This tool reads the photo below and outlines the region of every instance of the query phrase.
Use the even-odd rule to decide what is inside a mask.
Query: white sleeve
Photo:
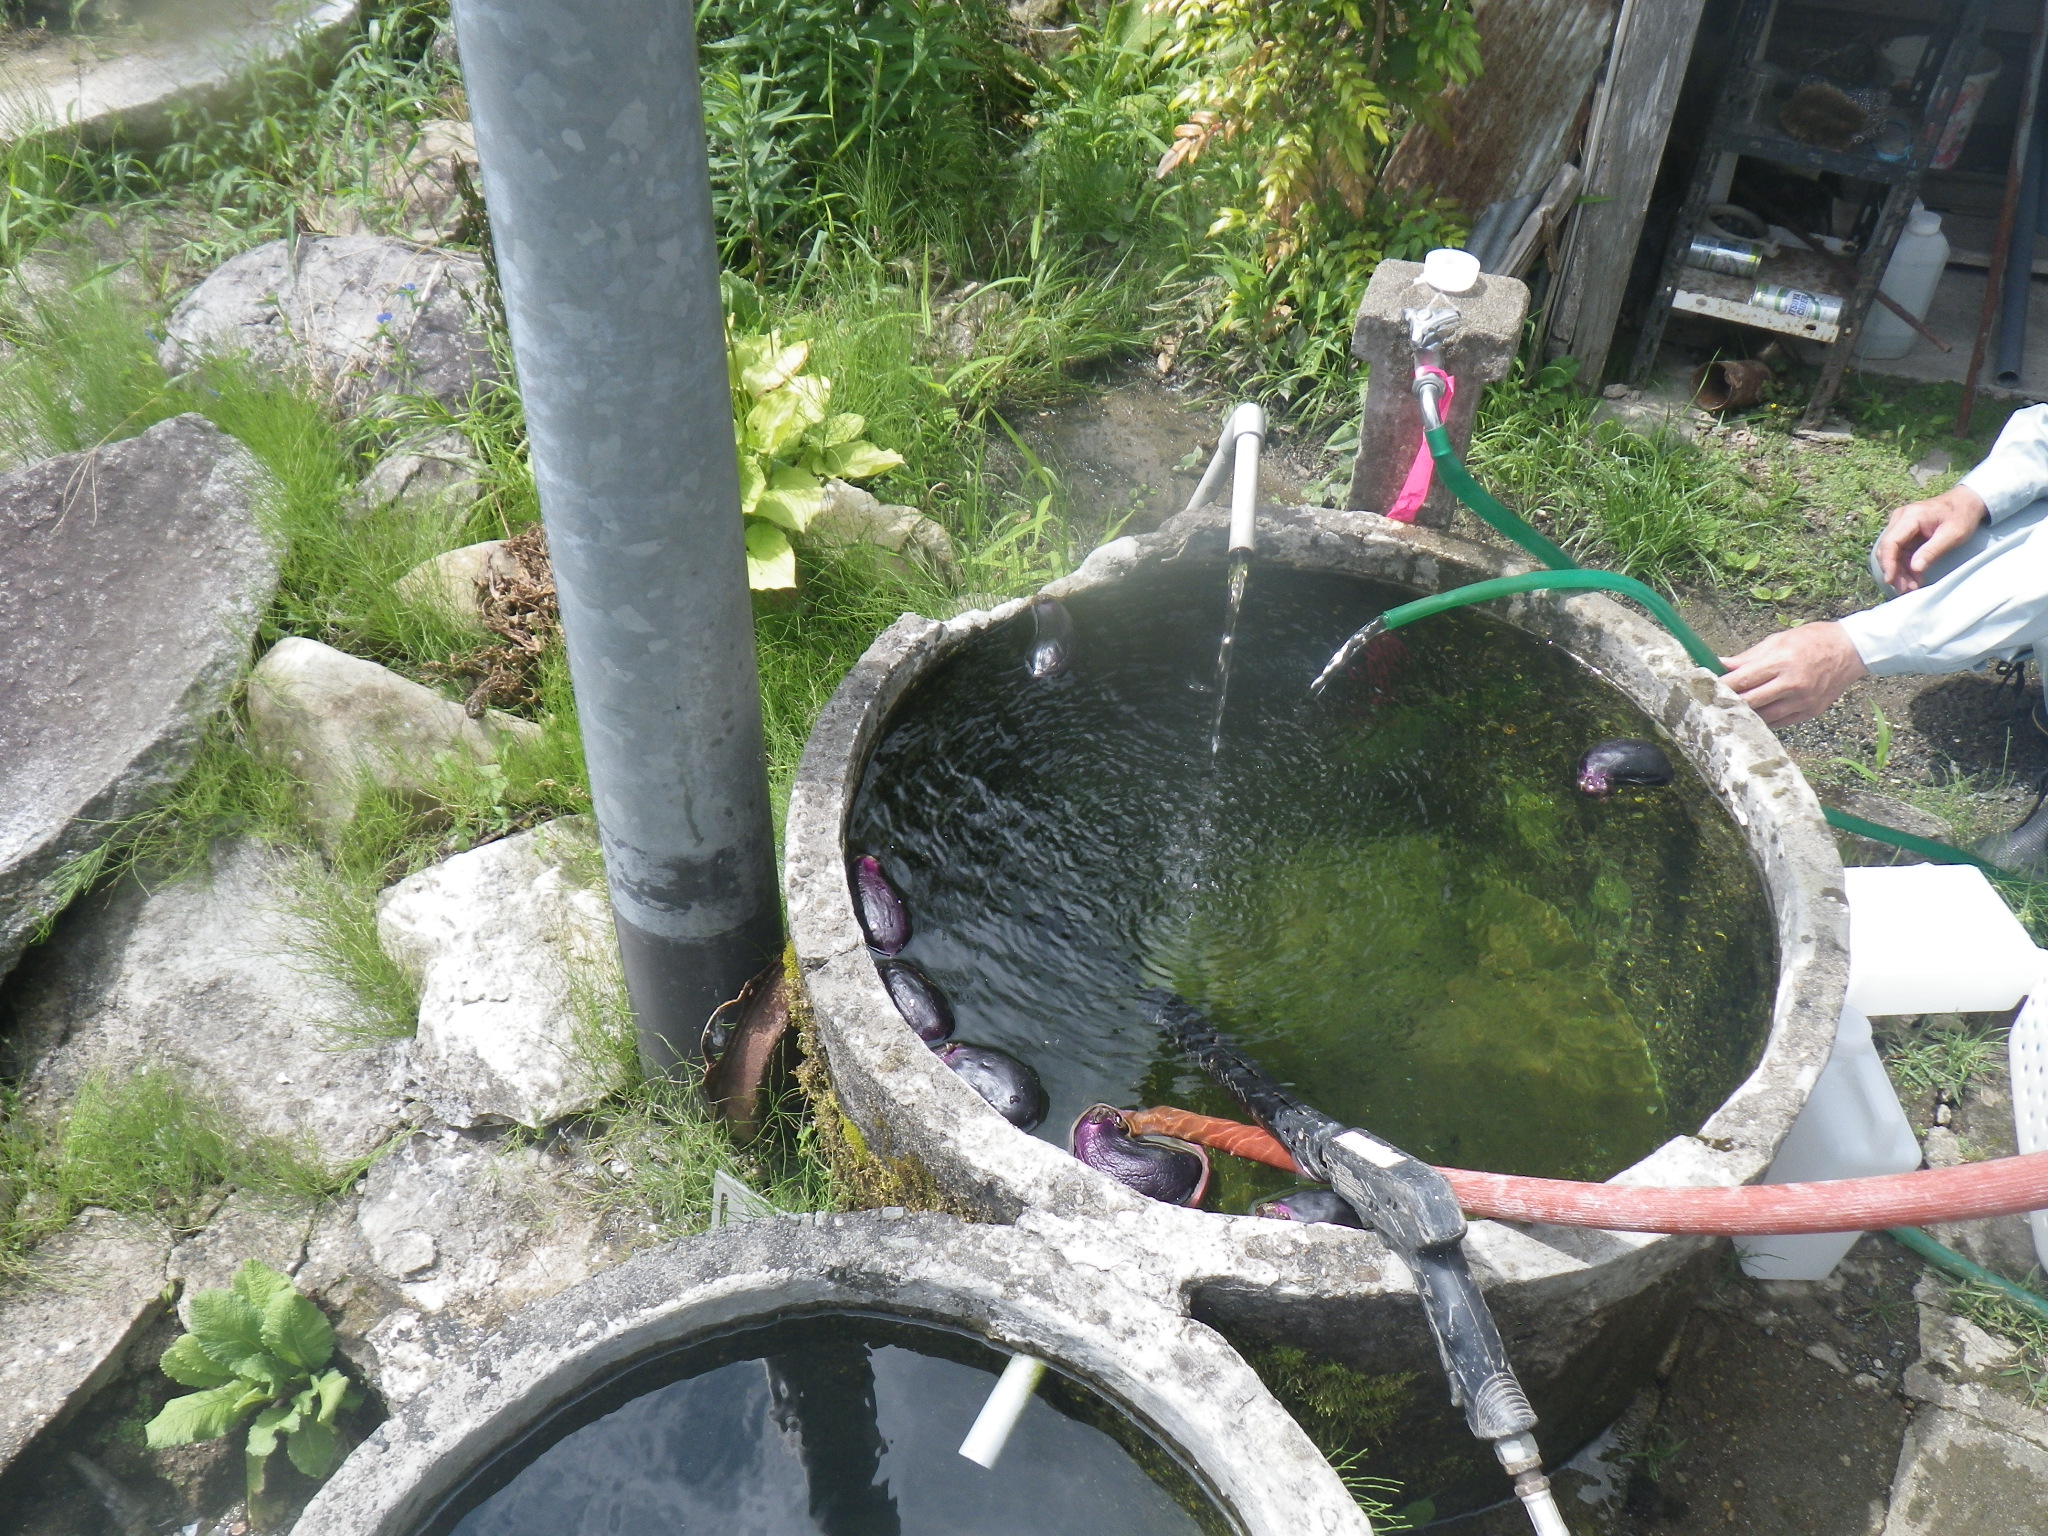
[[[1931,674],[1963,671],[1987,659],[2048,642],[2048,528],[2046,522],[2017,544],[1984,552],[1936,582],[1839,621],[1866,666],[1873,675]]]
[[[2048,494],[2048,405],[2036,405],[2014,412],[1999,434],[1988,457],[1960,480],[1985,501],[1993,524]]]

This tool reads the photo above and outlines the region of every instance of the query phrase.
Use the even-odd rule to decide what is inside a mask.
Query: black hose
[[[1152,1020],[1169,1042],[1196,1063],[1278,1139],[1310,1179],[1325,1179],[1323,1146],[1343,1126],[1292,1095],[1248,1056],[1222,1037],[1196,1009],[1164,988],[1145,988],[1139,995],[1150,1006]]]

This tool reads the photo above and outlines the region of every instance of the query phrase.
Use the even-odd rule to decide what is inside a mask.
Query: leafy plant
[[[790,588],[796,584],[796,565],[789,534],[801,534],[823,506],[825,479],[864,480],[901,465],[903,458],[862,438],[867,422],[861,414],[830,411],[832,380],[803,371],[811,348],[807,341],[784,342],[779,330],[728,336],[728,355],[734,414],[750,585],[757,590]]]
[[[361,1404],[363,1392],[338,1369],[327,1367],[334,1350],[333,1330],[317,1306],[299,1293],[287,1275],[253,1259],[243,1264],[228,1288],[200,1290],[191,1299],[192,1331],[179,1336],[160,1359],[160,1369],[176,1383],[200,1389],[169,1401],[145,1427],[146,1443],[155,1450],[224,1437],[254,1415],[246,1442],[245,1472],[252,1505],[264,1494],[269,1459],[281,1445],[295,1468],[311,1478],[325,1478],[342,1459],[336,1418]]]

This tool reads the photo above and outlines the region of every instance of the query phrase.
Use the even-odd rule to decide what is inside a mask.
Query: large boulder
[[[135,439],[42,462],[0,480],[0,770],[0,973],[11,967],[34,928],[67,899],[66,866],[97,848],[185,772],[210,718],[221,708],[246,659],[251,636],[276,584],[277,558],[255,515],[260,473],[246,450],[201,418],[190,414],[159,424]]]
[[[351,414],[378,397],[396,394],[427,395],[453,406],[467,399],[478,382],[496,377],[481,315],[483,264],[476,256],[423,248],[401,240],[370,235],[274,241],[229,260],[183,299],[168,320],[158,356],[166,371],[180,375],[212,357],[245,356],[257,366],[297,376]]]
[[[379,1148],[409,1117],[405,1086],[407,1041],[340,1051],[335,1027],[359,1023],[357,999],[320,968],[295,883],[294,857],[253,841],[220,844],[206,875],[177,882],[126,881],[83,902],[11,980],[0,1035],[9,1050],[5,1070],[23,1076],[26,1112],[53,1120],[94,1071],[120,1075],[147,1067],[171,1069],[221,1105],[235,1121],[253,1131],[304,1144],[330,1167],[353,1161]]]
[[[434,806],[438,758],[451,753],[477,763],[491,763],[510,742],[538,740],[539,726],[492,709],[475,720],[460,706],[382,666],[307,638],[288,637],[269,650],[250,676],[247,700],[251,739],[256,751],[285,765],[300,785],[302,807],[317,835],[330,846],[353,817],[359,795],[367,785],[395,791],[426,809]]]
[[[619,986],[615,940],[594,830],[584,818],[566,818],[452,857],[388,888],[377,899],[377,926],[381,947],[419,985],[421,1002],[412,1060],[419,1093],[443,1119],[458,1126],[507,1121],[537,1128],[593,1107],[620,1082],[620,1059],[604,1038],[603,1005]]]

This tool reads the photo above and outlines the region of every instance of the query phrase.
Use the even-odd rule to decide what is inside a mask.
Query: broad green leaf
[[[317,1408],[313,1414],[321,1423],[332,1424],[337,1413],[346,1406],[351,1384],[340,1370],[327,1370],[314,1378],[310,1389],[317,1395]]]
[[[819,448],[830,448],[853,441],[861,436],[866,426],[865,416],[855,413],[839,413],[829,417],[817,426],[810,435],[810,440]]]
[[[799,403],[799,412],[807,430],[824,422],[828,415],[832,384],[829,379],[818,376],[792,378],[783,391]]]
[[[742,368],[741,385],[751,395],[759,399],[784,388],[799,374],[808,356],[809,342],[798,342],[786,347],[776,345],[778,338],[771,336],[754,361]]]
[[[266,1351],[260,1351],[241,1357],[232,1364],[239,1377],[252,1384],[259,1384],[266,1389],[266,1395],[274,1396],[283,1393],[299,1373],[284,1361]]]
[[[340,1460],[339,1438],[332,1428],[317,1421],[306,1421],[288,1436],[286,1442],[287,1453],[293,1464],[302,1473],[316,1479],[324,1478],[331,1473]]]
[[[788,589],[796,586],[796,570],[794,552],[785,533],[779,528],[757,519],[747,522],[745,539],[750,587],[756,590]]]
[[[246,1412],[265,1400],[261,1391],[251,1392],[241,1382],[237,1382],[172,1399],[145,1427],[146,1445],[155,1450],[216,1438],[229,1432]]]
[[[249,1260],[242,1265],[232,1281],[232,1290],[261,1314],[275,1295],[295,1292],[295,1288],[288,1276],[257,1260]]]
[[[253,1459],[266,1458],[275,1451],[281,1429],[287,1420],[294,1417],[294,1411],[290,1405],[280,1403],[271,1405],[258,1414],[251,1425],[247,1439],[247,1455]]]
[[[260,1312],[243,1297],[228,1289],[207,1289],[193,1294],[191,1306],[191,1331],[206,1354],[218,1362],[231,1367],[240,1359],[263,1351]]]
[[[758,455],[742,452],[739,459],[739,481],[743,514],[751,514],[767,484],[767,480]]]
[[[245,1483],[250,1502],[254,1504],[264,1492],[267,1481],[267,1471],[268,1457],[261,1457],[245,1452]]]
[[[300,1372],[308,1372],[324,1366],[334,1350],[333,1330],[317,1305],[294,1289],[288,1289],[271,1297],[262,1317],[262,1337],[271,1352]]]
[[[798,394],[788,391],[779,391],[758,401],[749,411],[745,420],[745,447],[772,457],[781,454],[799,439],[809,423],[803,417],[803,400]]]
[[[784,466],[776,469],[769,477],[768,488],[757,502],[754,514],[793,532],[802,532],[823,506],[823,489],[817,478],[803,469]]]
[[[905,462],[901,455],[891,450],[881,449],[866,440],[850,442],[825,450],[821,457],[825,473],[847,480],[868,478],[899,466]]]
[[[235,1379],[235,1372],[206,1354],[195,1336],[188,1333],[180,1336],[160,1357],[160,1367],[166,1376],[179,1384],[196,1388],[210,1388],[227,1385]]]

